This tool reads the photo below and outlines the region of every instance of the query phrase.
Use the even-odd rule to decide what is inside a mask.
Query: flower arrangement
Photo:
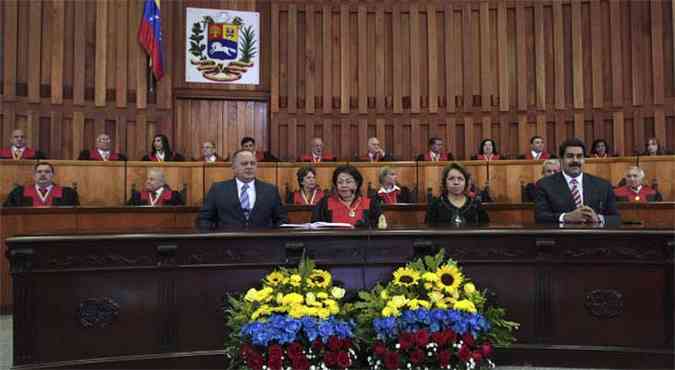
[[[519,327],[517,323],[505,320],[505,310],[488,304],[484,292],[480,292],[473,283],[469,281],[455,261],[446,258],[442,249],[436,256],[428,256],[416,260],[394,271],[392,280],[385,285],[378,284],[369,292],[360,292],[360,301],[353,306],[357,316],[359,337],[364,339],[368,348],[368,364],[371,369],[425,369],[429,368],[456,369],[470,369],[491,368],[495,366],[491,359],[495,345],[507,346],[515,340],[511,332]]]
[[[229,306],[226,310],[226,323],[231,335],[226,339],[225,350],[231,368],[247,368],[253,370],[312,370],[345,369],[350,368],[356,359],[353,340],[354,322],[349,320],[346,315],[347,309],[341,302],[346,290],[333,284],[332,276],[329,272],[316,268],[314,262],[304,258],[297,269],[278,268],[262,279],[262,289],[249,289],[243,296],[226,298]]]

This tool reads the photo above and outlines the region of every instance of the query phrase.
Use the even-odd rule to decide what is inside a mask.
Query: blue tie
[[[241,207],[243,211],[246,218],[247,219],[249,218],[250,206],[248,190],[249,186],[248,184],[244,184],[241,191],[240,198]]]

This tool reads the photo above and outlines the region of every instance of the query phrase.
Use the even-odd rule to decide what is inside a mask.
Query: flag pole
[[[152,58],[149,56],[145,57],[147,58],[148,62],[146,70],[148,75],[148,83],[149,93],[152,93],[151,94],[155,92],[155,82],[154,75],[152,71]]]

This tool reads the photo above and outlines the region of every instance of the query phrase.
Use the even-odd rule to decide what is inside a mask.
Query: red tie
[[[572,184],[572,188],[571,191],[575,204],[576,208],[581,208],[583,205],[583,201],[577,186],[577,182],[576,179],[572,179],[570,183]]]

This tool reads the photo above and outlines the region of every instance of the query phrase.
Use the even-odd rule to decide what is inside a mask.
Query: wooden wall
[[[589,142],[597,138],[606,138],[619,155],[642,151],[646,137],[657,136],[671,149],[675,147],[675,102],[673,57],[675,0],[637,1],[540,1],[368,1],[352,2],[314,1],[272,2],[271,23],[272,52],[271,99],[272,150],[285,159],[308,150],[308,137],[324,136],[330,150],[344,159],[365,151],[367,137],[376,135],[399,159],[408,160],[425,149],[429,136],[440,136],[460,160],[476,152],[480,139],[491,137],[498,142],[499,151],[508,154],[525,153],[532,135],[542,135],[550,149],[572,134]]]
[[[31,145],[48,152],[51,158],[73,159],[82,148],[92,147],[96,133],[111,133],[116,148],[139,160],[155,133],[166,133],[179,151],[196,156],[200,140],[216,140],[222,153],[234,150],[242,133],[249,133],[284,160],[306,151],[310,137],[321,135],[341,160],[365,151],[367,137],[375,135],[403,161],[424,150],[428,136],[443,136],[450,150],[461,160],[475,152],[478,141],[489,136],[497,140],[501,152],[512,154],[525,152],[530,135],[541,134],[551,148],[572,134],[588,141],[604,136],[622,156],[643,148],[646,137],[657,136],[670,150],[675,149],[674,24],[675,0],[631,1],[442,1],[218,0],[179,0],[162,2],[162,22],[166,52],[166,76],[157,84],[147,77],[147,60],[135,38],[142,11],[142,0],[89,1],[79,0],[7,0],[0,2],[0,139],[3,147],[13,127],[25,128]],[[234,87],[184,83],[185,8],[189,6],[261,11],[262,84],[255,86]]]

